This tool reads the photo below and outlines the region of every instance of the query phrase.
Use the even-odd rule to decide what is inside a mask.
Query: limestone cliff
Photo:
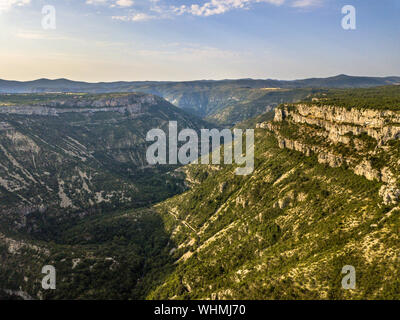
[[[28,105],[4,105],[0,107],[0,114],[36,115],[45,116],[57,116],[66,113],[83,113],[106,112],[115,112],[124,114],[137,115],[143,114],[151,107],[158,107],[162,103],[166,102],[161,98],[153,95],[132,93],[123,95],[111,96],[106,95],[102,96],[89,95],[87,96],[75,95],[69,96],[67,95],[61,99],[45,102],[26,104]]]
[[[26,221],[27,217],[33,217],[35,212],[43,216],[60,213],[64,217],[84,215],[95,210],[112,210],[116,208],[139,206],[148,201],[152,202],[155,194],[181,188],[181,178],[166,176],[165,181],[174,181],[173,187],[159,183],[160,176],[164,177],[170,169],[166,167],[149,167],[146,158],[146,133],[153,128],[165,128],[171,120],[177,121],[184,127],[199,130],[207,124],[197,118],[188,115],[161,98],[150,94],[134,93],[113,93],[111,94],[87,94],[5,95],[0,100],[0,222],[8,218],[17,228],[29,225]],[[148,188],[152,183],[156,185],[153,189]],[[152,182],[153,174],[157,181]],[[161,192],[155,191],[159,186]]]
[[[392,110],[379,110],[338,107],[330,105],[320,105],[301,103],[292,105],[283,105],[275,110],[275,116],[272,122],[258,124],[258,128],[266,128],[275,133],[280,148],[286,148],[302,152],[308,156],[315,155],[320,163],[324,163],[332,167],[338,167],[342,166],[370,180],[376,180],[382,183],[380,194],[385,204],[395,204],[399,201],[400,192],[397,175],[400,163],[398,155],[398,140],[400,136],[400,112]]]

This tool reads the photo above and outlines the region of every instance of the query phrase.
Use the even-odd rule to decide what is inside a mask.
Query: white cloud
[[[93,5],[97,5],[106,4],[107,2],[107,0],[86,0],[86,4]]]
[[[253,3],[268,3],[279,6],[283,4],[286,0],[212,0],[202,5],[195,4],[189,5],[181,5],[183,6],[173,8],[174,12],[179,15],[186,13],[198,16],[208,16],[225,13],[226,12],[235,9],[245,9],[249,7]]]
[[[307,7],[320,5],[321,4],[321,0],[296,0],[292,3],[292,7],[301,8]]]
[[[185,5],[177,6],[159,5],[161,0],[149,0],[150,4],[145,12],[133,13],[112,16],[113,20],[136,22],[147,21],[157,19],[167,19],[177,15],[190,14],[190,15],[207,17],[209,16],[222,14],[235,9],[250,9],[252,5],[256,4],[265,3],[272,5],[279,6],[288,3],[289,6],[297,8],[304,8],[321,4],[323,0],[206,0],[199,4],[195,3],[190,3]],[[86,0],[86,4],[101,4],[109,6],[111,8],[129,8],[134,6],[134,0]]]
[[[131,7],[134,3],[134,1],[132,0],[90,0],[86,0],[86,4],[91,5],[110,5],[108,6],[112,8],[115,7]]]
[[[0,13],[4,11],[8,11],[10,9],[14,6],[22,6],[30,4],[31,0],[0,0]]]
[[[121,7],[129,7],[133,5],[135,3],[131,0],[120,0],[116,1],[116,4]]]
[[[138,13],[132,16],[132,21],[145,21],[150,20],[156,18],[153,16],[149,15],[145,13]]]
[[[135,13],[135,14],[127,16],[113,16],[112,19],[117,20],[126,21],[141,22],[151,20],[156,18],[155,16],[144,13]]]

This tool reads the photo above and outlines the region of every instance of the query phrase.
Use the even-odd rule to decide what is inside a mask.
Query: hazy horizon
[[[356,74],[360,76],[385,76],[400,73],[399,41],[393,41],[400,33],[400,23],[398,19],[399,3],[394,0],[389,0],[384,3],[368,0],[341,1],[323,0],[194,0],[183,2],[179,0],[98,0],[61,1],[27,0],[0,0],[0,40],[8,45],[0,51],[0,78],[21,81],[43,78],[54,79],[64,78],[90,82],[137,81],[193,81],[199,79],[283,79],[287,80],[328,77],[339,74]],[[356,30],[346,30],[342,28],[343,6],[352,4],[356,10]],[[49,13],[43,8],[50,5],[55,9],[55,28],[43,29],[43,19]]]
[[[65,80],[75,82],[83,82],[96,84],[97,83],[104,83],[127,82],[186,82],[209,81],[231,81],[246,80],[250,80],[269,81],[267,80],[276,81],[297,81],[313,79],[323,79],[334,78],[339,76],[356,77],[379,78],[400,78],[400,75],[387,75],[383,76],[365,75],[355,75],[339,74],[334,75],[330,75],[325,77],[314,77],[312,76],[304,78],[285,79],[275,78],[252,78],[248,77],[242,78],[237,78],[215,79],[200,79],[178,80],[142,80],[121,80],[99,81],[88,81],[77,79],[72,79],[63,77],[59,78],[38,78],[25,80],[13,79],[8,79],[0,78],[1,81],[30,82],[44,80],[54,81],[61,80]]]

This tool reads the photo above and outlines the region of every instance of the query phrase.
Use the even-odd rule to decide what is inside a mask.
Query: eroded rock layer
[[[275,110],[274,122],[257,124],[259,128],[267,128],[276,134],[280,148],[286,148],[302,152],[308,156],[314,155],[318,158],[318,162],[326,164],[332,167],[339,167],[343,166],[370,180],[376,180],[382,183],[380,194],[385,204],[394,204],[398,202],[400,194],[397,175],[400,163],[398,156],[398,139],[400,135],[400,112],[391,110],[349,109],[344,107],[326,106],[303,104],[283,105]]]

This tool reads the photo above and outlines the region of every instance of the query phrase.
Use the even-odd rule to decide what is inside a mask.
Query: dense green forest
[[[391,206],[382,205],[378,193],[381,184],[356,175],[345,168],[331,168],[318,162],[316,156],[308,157],[298,152],[278,148],[276,139],[265,130],[257,130],[256,172],[250,177],[240,177],[233,175],[232,169],[227,167],[212,171],[193,166],[188,169],[190,178],[200,180],[192,190],[161,203],[157,208],[166,221],[166,226],[173,234],[173,238],[180,246],[174,254],[180,258],[177,269],[167,278],[166,282],[148,296],[154,299],[162,299],[171,297],[197,299],[211,298],[228,299],[344,299],[399,298],[399,275],[396,262],[400,253],[398,234],[400,223],[398,211]],[[359,276],[357,280],[358,290],[346,291],[341,288],[341,269],[345,264],[355,265]],[[196,232],[183,226],[177,226],[175,217],[189,224]],[[376,245],[369,244],[372,238],[376,240]]]
[[[349,109],[354,108],[364,109],[391,110],[400,110],[400,85],[393,86],[386,86],[371,88],[347,89],[337,89],[323,90],[319,93],[314,95],[307,100],[306,101],[311,104],[341,106]]]

